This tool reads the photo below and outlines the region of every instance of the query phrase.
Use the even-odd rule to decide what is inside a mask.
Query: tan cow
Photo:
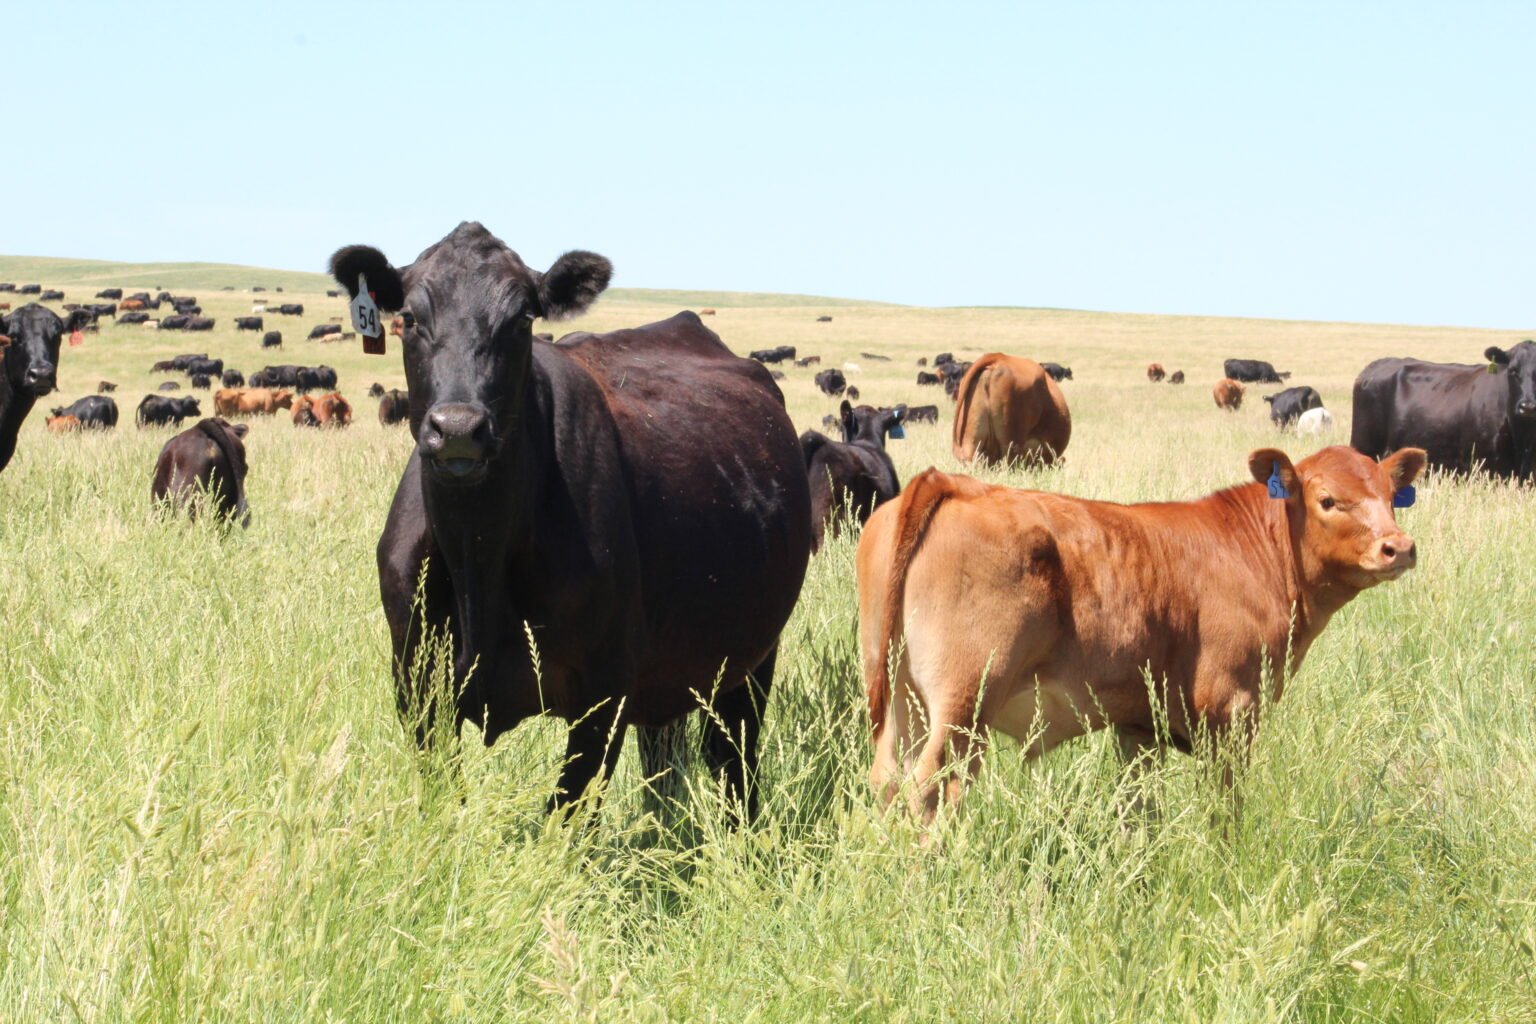
[[[220,416],[245,415],[274,415],[278,409],[291,408],[293,403],[293,393],[289,391],[264,388],[225,388],[217,390],[213,396],[216,413]]]
[[[1416,564],[1415,544],[1394,521],[1393,498],[1423,470],[1423,450],[1402,448],[1380,464],[1342,445],[1324,449],[1294,465],[1282,451],[1264,448],[1249,455],[1250,482],[1189,502],[1122,505],[994,486],[930,469],[913,479],[899,498],[875,510],[857,551],[860,648],[877,748],[870,782],[886,803],[906,784],[913,813],[930,820],[939,805],[941,787],[952,804],[977,769],[989,729],[1018,737],[1033,757],[1090,730],[1113,728],[1126,758],[1156,747],[1162,714],[1171,745],[1187,751],[1202,725],[1218,736],[1233,723],[1251,731],[1261,703],[1261,680],[1269,678],[1275,700],[1333,614],[1363,590],[1396,579]],[[1162,711],[1155,710],[1143,673],[1150,673]]]
[[[293,404],[292,419],[295,426],[328,427],[345,427],[351,424],[351,407],[345,398],[338,393],[329,393],[318,397],[303,395]]]
[[[46,427],[50,432],[60,434],[79,431],[82,425],[77,417],[72,415],[47,416]]]
[[[956,391],[957,406],[952,435],[952,452],[962,461],[1052,463],[1064,453],[1071,436],[1071,419],[1063,393],[1041,366],[1032,360],[992,352],[974,361],[961,380]]]
[[[1227,411],[1236,411],[1240,409],[1246,387],[1241,383],[1228,378],[1223,378],[1213,386],[1212,395],[1217,407]]]

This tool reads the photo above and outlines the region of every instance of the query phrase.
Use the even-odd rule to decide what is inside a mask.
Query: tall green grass
[[[851,536],[818,554],[785,638],[763,743],[761,823],[730,832],[708,774],[695,763],[674,832],[648,818],[635,754],[627,751],[600,811],[568,826],[543,815],[562,749],[558,722],[531,721],[487,751],[474,732],[423,760],[396,716],[372,552],[410,440],[376,425],[362,391],[371,379],[402,382],[397,357],[370,360],[345,346],[293,346],[279,361],[331,361],[360,414],[349,432],[295,431],[284,418],[257,421],[248,440],[252,526],[245,531],[157,518],[148,501],[153,457],[170,432],[134,429],[130,416],[154,357],[206,347],[250,371],[262,363],[253,338],[221,329],[208,339],[109,329],[64,354],[64,399],[119,378],[125,425],[109,435],[49,437],[37,413],[0,488],[0,1020],[691,1020],[1480,1021],[1536,1019],[1536,667],[1532,494],[1499,483],[1431,478],[1402,519],[1421,545],[1422,564],[1401,582],[1366,593],[1336,618],[1262,726],[1243,782],[1244,816],[1225,825],[1206,767],[1175,755],[1149,773],[1156,818],[1133,818],[1110,744],[1092,737],[1028,765],[1009,741],[995,743],[978,784],[929,846],[909,822],[876,814],[864,786],[870,754],[856,648]],[[1276,441],[1255,395],[1238,415],[1217,413],[1207,391],[1221,355],[1271,355],[1301,372],[1346,420],[1348,379],[1372,352],[1405,342],[1441,359],[1485,346],[1485,333],[1366,329],[1353,345],[1340,325],[1271,325],[1036,312],[849,309],[819,326],[811,309],[725,308],[712,323],[738,350],[784,339],[833,363],[855,360],[866,398],[936,400],[910,383],[916,356],[1001,348],[1073,362],[1074,439],[1061,469],[984,474],[1001,481],[1117,500],[1184,498],[1243,479],[1247,450]],[[904,478],[931,463],[951,470],[946,423],[891,443]],[[836,406],[792,368],[783,386],[802,429]],[[583,327],[636,323],[672,309],[611,299]],[[1136,367],[1155,358],[1191,371],[1185,390],[1145,384]],[[224,318],[251,298],[201,295]],[[1265,350],[1254,338],[1286,338],[1290,351]]]

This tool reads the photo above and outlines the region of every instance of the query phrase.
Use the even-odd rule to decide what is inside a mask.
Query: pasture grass
[[[926,846],[911,823],[875,813],[864,782],[871,752],[854,636],[853,537],[835,541],[815,559],[785,640],[763,743],[761,824],[730,832],[707,774],[695,764],[675,831],[648,819],[634,755],[627,751],[600,811],[569,827],[543,816],[562,744],[558,722],[531,721],[487,751],[469,729],[462,745],[419,756],[395,714],[372,552],[411,439],[376,425],[366,384],[404,385],[394,338],[387,359],[296,339],[343,307],[315,277],[202,266],[115,269],[90,286],[143,282],[196,293],[220,328],[202,337],[109,327],[63,355],[61,400],[116,379],[124,425],[105,435],[50,437],[35,412],[0,489],[0,1020],[1473,1021],[1536,1019],[1536,677],[1531,494],[1500,483],[1429,478],[1402,519],[1421,545],[1419,569],[1363,596],[1336,618],[1257,735],[1238,822],[1225,815],[1206,764],[1174,755],[1147,775],[1157,815],[1128,815],[1127,785],[1103,737],[1076,742],[1032,765],[999,740],[965,805]],[[1112,500],[1178,500],[1245,479],[1247,451],[1277,442],[1254,388],[1240,413],[1218,413],[1208,393],[1226,354],[1268,358],[1320,389],[1348,438],[1348,383],[1369,358],[1388,353],[1470,361],[1523,333],[998,309],[932,309],[691,295],[721,312],[707,321],[738,351],[787,342],[849,372],[868,400],[939,403],[941,427],[914,426],[891,448],[904,480],[930,463],[950,470],[947,400],[913,383],[916,356],[1009,351],[1072,364],[1073,440],[1059,469],[984,473],[988,478]],[[157,518],[148,501],[153,458],[171,432],[135,429],[131,415],[155,359],[205,348],[248,373],[268,361],[334,364],[359,417],[348,432],[295,431],[284,416],[251,426],[248,531]],[[208,289],[283,281],[311,315],[281,322],[289,349],[267,361],[230,323],[254,296]],[[611,295],[576,326],[593,330],[642,323],[677,310],[667,295]],[[798,426],[809,429],[836,406],[793,367],[782,384]],[[49,278],[50,263],[0,260],[0,279],[37,279],[88,302],[81,276]],[[1153,359],[1190,375],[1184,388],[1148,384],[1140,371]],[[1283,437],[1293,456],[1318,442]]]

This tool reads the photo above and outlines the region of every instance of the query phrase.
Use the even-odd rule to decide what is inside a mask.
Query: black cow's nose
[[[461,461],[482,462],[490,457],[492,437],[489,416],[486,410],[476,405],[455,403],[435,405],[428,413],[423,423],[419,442],[424,454],[438,462]]]
[[[1536,416],[1536,401],[1526,400],[1522,400],[1516,404],[1516,414],[1525,417]]]
[[[24,375],[24,383],[26,387],[36,393],[42,394],[52,391],[55,385],[55,367],[50,363],[40,363],[29,368]]]

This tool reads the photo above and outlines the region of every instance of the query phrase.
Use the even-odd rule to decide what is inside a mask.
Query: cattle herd
[[[755,816],[757,745],[781,639],[812,557],[829,536],[861,526],[856,559],[859,651],[876,749],[869,781],[882,803],[899,798],[922,821],[962,796],[992,729],[1019,738],[1035,756],[1089,730],[1110,729],[1128,760],[1160,744],[1190,751],[1199,729],[1252,731],[1267,681],[1294,673],[1333,614],[1365,590],[1397,579],[1416,565],[1416,545],[1395,520],[1426,467],[1531,481],[1536,451],[1536,341],[1486,349],[1483,364],[1451,365],[1399,358],[1375,360],[1355,380],[1350,441],[1295,460],[1278,447],[1254,450],[1232,476],[1248,480],[1192,502],[1124,505],[1000,486],[930,468],[903,485],[885,445],[913,423],[939,421],[939,406],[860,405],[851,363],[817,369],[813,384],[842,403],[824,424],[841,437],[794,432],[773,366],[819,367],[822,359],[783,345],[736,357],[695,313],[602,334],[534,335],[533,322],[578,316],[606,289],[613,268],[596,253],[569,251],[540,273],[479,224],[465,223],[401,268],[371,246],[347,246],[330,257],[337,297],[356,299],[361,279],[403,344],[408,390],[370,387],[382,425],[408,422],[413,439],[377,550],[398,705],[424,746],[439,715],[480,726],[487,744],[529,717],[551,712],[571,724],[552,808],[566,807],[611,770],[633,728],[646,776],[660,783],[671,769],[662,732],[706,702],[704,755],[742,816]],[[167,440],[151,472],[156,503],[246,525],[247,418],[289,412],[295,426],[347,427],[353,415],[331,366],[269,365],[247,375],[202,352],[153,365],[213,394],[210,419],[195,395],[146,394],[135,410],[139,428],[191,426]],[[951,449],[960,463],[1050,466],[1065,457],[1072,435],[1067,366],[994,352],[966,361],[949,352],[918,360],[917,385],[942,387],[953,402]],[[194,297],[105,289],[102,303],[53,311],[37,302],[0,314],[0,470],[12,457],[22,419],[54,388],[62,343],[104,316],[161,330],[211,328]],[[1280,385],[1264,398],[1277,430],[1322,434],[1333,424],[1319,392],[1262,360],[1227,359],[1211,392],[1218,409],[1238,410],[1249,385]],[[98,393],[52,409],[47,426],[56,433],[117,427],[116,385],[103,380]],[[301,303],[261,304],[235,325],[281,347],[265,316],[304,315]],[[445,707],[433,703],[438,658],[455,683]],[[1150,364],[1149,382],[1183,384],[1185,372]],[[329,322],[309,331],[313,340],[348,336]],[[446,629],[451,650],[425,642]],[[0,288],[42,297],[39,286]]]

